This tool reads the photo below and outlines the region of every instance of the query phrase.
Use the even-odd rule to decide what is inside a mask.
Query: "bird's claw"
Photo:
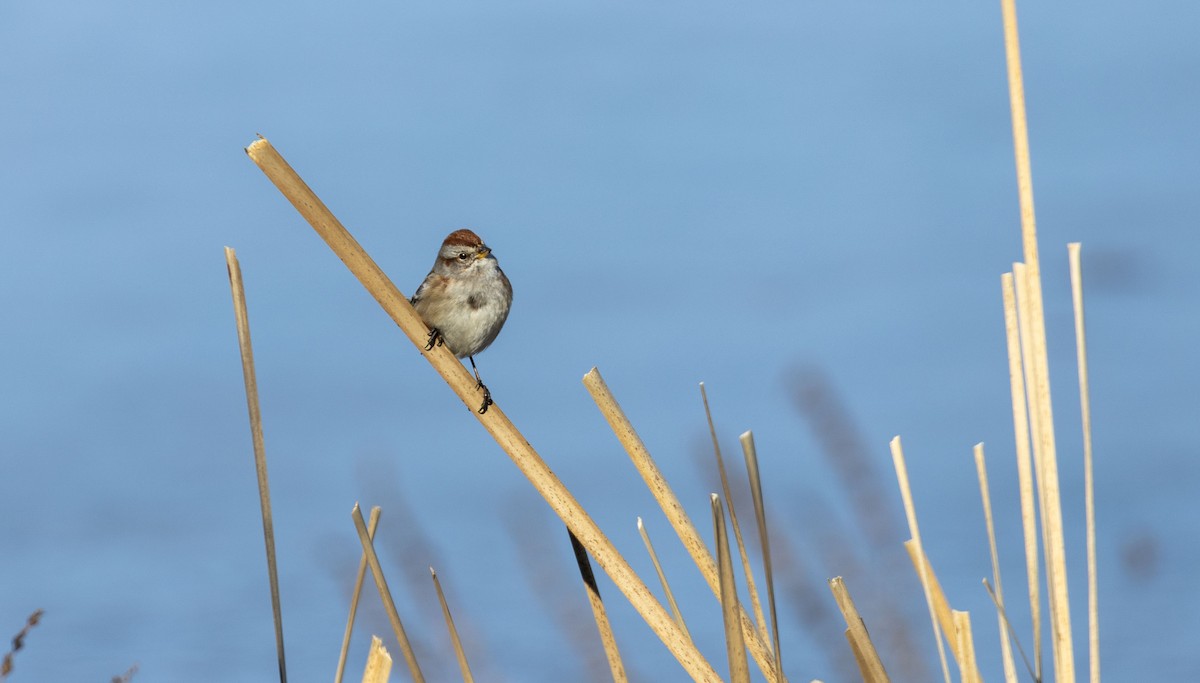
[[[482,404],[477,412],[481,415],[486,413],[489,407],[494,404],[494,402],[491,396],[490,390],[481,382],[477,382],[477,389],[482,389],[484,396]]]
[[[428,337],[428,344],[424,347],[426,351],[430,351],[435,345],[440,346],[444,345],[444,339],[442,336],[440,331],[436,328],[431,328]]]

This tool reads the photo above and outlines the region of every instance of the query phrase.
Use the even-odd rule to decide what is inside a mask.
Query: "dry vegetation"
[[[497,405],[482,416],[472,410],[479,402],[475,380],[446,348],[424,349],[428,331],[408,301],[265,138],[250,144],[247,154],[306,219],[491,434],[567,528],[604,654],[607,678],[627,680],[626,669],[592,573],[592,561],[600,566],[690,677],[699,681],[750,681],[753,668],[767,681],[784,681],[777,595],[826,651],[845,653],[831,658],[831,669],[844,679],[858,676],[869,682],[889,680],[888,667],[903,679],[929,680],[925,657],[915,652],[914,622],[891,591],[867,590],[871,615],[880,615],[874,632],[886,634],[877,644],[842,577],[822,577],[833,596],[823,593],[786,532],[768,530],[768,502],[763,500],[758,462],[751,432],[741,435],[745,478],[730,476],[709,416],[719,494],[711,495],[715,549],[707,546],[597,369],[584,375],[584,385],[660,507],[664,517],[721,605],[727,645],[720,670],[695,646],[645,528],[638,522],[666,604],[660,601]],[[1043,629],[1049,636],[1049,665],[1055,681],[1067,683],[1076,679],[1053,416],[1047,362],[1040,264],[1036,234],[1015,11],[1012,0],[1002,1],[1024,251],[1023,260],[1000,278],[1007,337],[1020,498],[1000,501],[1006,512],[1019,512],[1023,525],[1028,596],[1006,602],[996,551],[986,457],[981,443],[974,451],[993,574],[983,582],[996,607],[1004,680],[1012,682],[1020,676],[1043,681]],[[795,380],[797,404],[809,419],[853,506],[856,533],[872,548],[893,546],[903,532],[883,504],[884,481],[827,380],[810,370]],[[938,664],[943,680],[982,681],[970,613],[954,609],[938,581],[934,560],[925,552],[900,437],[889,444],[908,527],[907,550],[937,644]],[[1088,553],[1088,655],[1090,680],[1099,681],[1094,511],[1081,274],[1078,244],[1069,247],[1083,421]],[[226,250],[237,316],[262,503],[277,630],[280,676],[286,681],[264,454],[262,448],[249,329],[236,254]],[[356,505],[352,515],[363,550],[336,680],[341,680],[361,589],[368,567],[411,678],[421,682],[425,676],[393,601],[373,543],[378,507],[367,523]],[[849,544],[817,539],[825,549],[842,555],[824,559],[849,570],[880,562]],[[463,681],[474,679],[435,571],[430,570]],[[386,680],[391,660],[376,641],[364,680]],[[1033,631],[1019,636],[1005,616],[1027,602]],[[754,523],[742,523],[735,504],[734,489],[749,491]],[[1020,643],[1032,644],[1032,655]]]
[[[0,680],[6,678],[14,670],[14,655],[24,647],[24,642],[31,629],[38,624],[44,613],[42,609],[37,609],[27,619],[25,624],[17,634],[11,639],[11,649],[5,654],[0,662]]]

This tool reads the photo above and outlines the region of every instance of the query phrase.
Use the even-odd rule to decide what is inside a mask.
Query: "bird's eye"
[[[460,252],[458,255],[459,260],[460,260],[464,261],[468,259],[468,254],[465,252]]]

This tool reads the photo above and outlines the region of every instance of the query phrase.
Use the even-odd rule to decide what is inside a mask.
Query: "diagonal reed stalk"
[[[899,436],[893,438],[890,444],[894,467],[896,472],[911,536],[911,540],[905,544],[913,558],[924,594],[938,651],[941,666],[945,683],[950,683],[950,674],[945,654],[945,650],[938,627],[938,613],[935,607],[932,580],[932,571],[923,552],[915,510],[900,438]],[[914,556],[910,543],[918,550]],[[943,628],[948,635],[952,630]]]
[[[573,551],[593,615],[614,683],[626,683],[627,677],[612,628],[592,570],[590,561],[586,550],[574,535],[568,531]]]
[[[669,606],[682,631],[690,637],[685,621],[672,592],[652,543],[644,526],[642,518],[638,516],[637,521],[638,532],[643,541],[661,584]]]
[[[1036,673],[1006,613],[1003,603],[992,588],[986,577],[981,581],[998,612],[1003,627],[1007,630],[1021,657],[1031,680],[1035,683],[1041,683],[1040,679]]]
[[[259,493],[273,613],[280,681],[286,683],[287,678],[275,544],[262,423],[245,293],[240,265],[234,249],[225,246],[225,253],[232,294],[249,416]]]
[[[717,681],[717,674],[570,492],[507,417],[497,402],[482,416],[474,411],[480,402],[479,390],[473,377],[445,346],[424,350],[429,331],[407,299],[359,244],[265,138],[258,138],[246,148],[247,155],[310,224],[450,387],[583,545],[688,673],[696,680]]]
[[[470,683],[474,681],[458,631],[455,625],[439,579],[434,568],[430,566],[430,573],[443,614],[464,682]]]
[[[412,679],[417,683],[424,683],[424,678],[395,605],[370,535],[358,504],[356,502],[351,514],[366,558],[382,602],[409,669]]]
[[[368,563],[365,550],[361,556],[352,595],[349,612],[335,677],[335,683],[342,683],[358,605]],[[382,510],[379,506],[374,506],[371,511],[367,527],[368,536],[373,541]]]

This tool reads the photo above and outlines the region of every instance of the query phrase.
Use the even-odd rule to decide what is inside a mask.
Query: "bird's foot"
[[[429,351],[436,346],[440,346],[444,345],[444,339],[440,331],[436,328],[431,328],[428,337],[428,342],[424,350]]]
[[[480,415],[485,414],[490,406],[494,404],[490,391],[481,381],[477,381],[477,389],[482,389],[484,396],[483,401],[478,411]]]

